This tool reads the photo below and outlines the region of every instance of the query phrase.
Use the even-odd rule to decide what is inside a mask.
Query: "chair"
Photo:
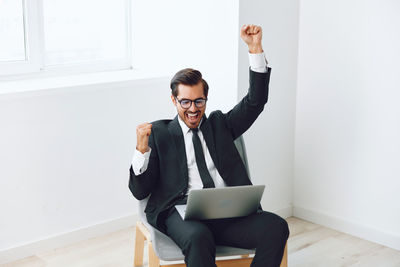
[[[184,260],[184,256],[179,248],[172,239],[148,224],[144,210],[147,204],[148,198],[139,201],[139,209],[140,221],[137,222],[136,229],[134,260],[134,266],[142,266],[143,262],[144,244],[147,239],[148,247],[149,267],[159,267],[163,266],[174,267],[186,267],[185,263],[177,264],[160,265],[160,260],[165,261],[175,261]],[[226,267],[230,266],[239,267],[246,267],[250,266],[252,259],[249,254],[255,254],[255,250],[251,250],[225,246],[216,246],[216,257],[236,256],[240,256],[239,258],[229,259],[217,259],[216,263],[218,267]],[[249,173],[248,164],[244,141],[242,137],[240,137],[234,142],[246,167],[247,172]],[[282,261],[280,267],[287,267],[287,245],[286,245]]]

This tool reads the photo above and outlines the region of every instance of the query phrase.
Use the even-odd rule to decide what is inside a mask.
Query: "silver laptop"
[[[176,209],[184,220],[201,220],[212,219],[229,218],[245,216],[255,212],[259,206],[265,187],[265,185],[250,185],[246,186],[241,186],[217,188],[198,189],[190,190],[188,198],[187,205],[175,205]]]

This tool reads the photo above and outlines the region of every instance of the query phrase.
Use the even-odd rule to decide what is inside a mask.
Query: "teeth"
[[[198,115],[196,114],[188,114],[189,117],[196,117]]]

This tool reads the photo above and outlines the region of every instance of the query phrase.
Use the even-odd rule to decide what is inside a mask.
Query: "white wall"
[[[135,67],[153,72],[158,75],[167,75],[167,78],[97,84],[88,86],[77,86],[14,94],[0,94],[0,237],[0,252],[34,242],[136,213],[137,203],[128,189],[128,170],[136,142],[135,127],[141,122],[173,117],[175,112],[170,101],[169,79],[181,67],[195,67],[200,69],[210,85],[208,111],[220,108],[225,111],[236,103],[237,85],[238,2],[229,0],[216,2],[209,0],[200,5],[195,1],[182,3],[177,1],[137,1],[134,18],[140,27],[134,27],[135,56]],[[13,253],[15,257],[27,256],[33,251],[29,245],[26,250]],[[0,256],[0,262],[10,260],[7,253]],[[7,87],[4,82],[0,87]]]
[[[187,1],[177,0],[151,0],[147,1],[133,0],[133,43],[134,67],[141,69],[151,69],[163,76],[174,74],[170,71],[190,67],[199,69],[211,87],[209,93],[208,112],[212,110],[209,106],[216,107],[224,111],[228,111],[236,101],[237,82],[237,53],[238,41],[237,37],[239,32],[238,21],[239,5],[238,0],[230,0],[216,1],[208,0],[199,2],[194,0]],[[221,94],[220,90],[232,90],[227,94]]]
[[[169,78],[151,79],[59,88],[42,91],[0,95],[0,262],[7,260],[1,252],[15,248],[15,257],[27,256],[33,249],[18,251],[19,246],[135,214],[137,206],[127,187],[129,166],[135,142],[135,126],[140,122],[170,117],[175,113],[169,102],[168,81],[175,71],[184,67],[200,68],[210,85],[208,112],[217,108],[227,111],[246,92],[248,84],[248,60],[245,46],[238,38],[239,25],[248,23],[259,24],[264,28],[264,50],[272,68],[269,102],[264,112],[245,136],[253,182],[268,185],[262,203],[265,209],[275,211],[286,217],[291,215],[292,200],[296,216],[332,227],[400,249],[400,215],[399,178],[400,128],[397,85],[400,39],[398,34],[400,6],[396,1],[330,1],[302,0],[300,7],[300,25],[298,29],[299,4],[297,0],[275,1],[210,1],[134,1],[133,8],[135,68]],[[152,96],[152,105],[142,101]]]
[[[128,82],[73,88],[66,88],[47,91],[24,93],[16,95],[0,95],[0,124],[2,129],[0,133],[0,159],[1,165],[0,174],[1,218],[0,223],[1,249],[9,248],[102,222],[134,213],[137,206],[127,187],[129,166],[135,143],[135,125],[144,120],[151,120],[157,117],[171,115],[171,109],[168,100],[167,78],[153,81]],[[157,108],[147,110],[145,114],[139,110],[147,108],[143,101],[149,94],[156,95],[153,103]]]
[[[294,140],[296,80],[297,67],[298,23],[298,0],[273,1],[253,0],[242,0],[240,4],[240,24],[257,24],[263,26],[263,48],[272,70],[271,76],[269,101],[265,109],[258,119],[245,135],[245,139],[248,153],[251,176],[255,184],[266,184],[266,190],[262,201],[263,209],[274,211],[285,217],[292,216],[292,199]],[[243,97],[248,87],[248,58],[246,46],[240,41],[239,52],[238,79],[239,89],[239,98]]]
[[[294,194],[295,215],[319,223],[396,248],[400,250],[400,120],[399,91],[400,77],[399,72],[400,52],[400,2],[394,0],[376,1],[340,1],[301,0],[296,131],[295,162],[295,183]]]

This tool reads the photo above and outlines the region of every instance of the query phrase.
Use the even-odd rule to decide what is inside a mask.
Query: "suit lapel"
[[[178,121],[178,114],[171,122],[168,126],[168,129],[171,135],[176,148],[176,156],[175,154],[180,170],[180,171],[183,176],[185,180],[186,186],[188,185],[188,173],[187,160],[184,141],[183,133]],[[170,155],[173,156],[175,155]]]
[[[213,131],[210,125],[207,120],[207,118],[204,114],[203,120],[201,124],[200,129],[203,135],[209,151],[211,157],[217,169],[219,169],[219,163],[217,159],[217,155],[214,140],[214,136]]]

